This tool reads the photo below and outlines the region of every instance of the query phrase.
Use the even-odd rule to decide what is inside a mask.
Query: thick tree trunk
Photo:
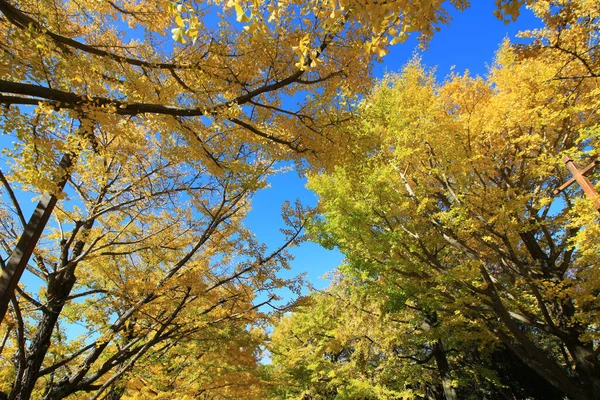
[[[456,400],[457,396],[456,392],[452,384],[452,379],[450,373],[450,368],[442,342],[438,338],[438,341],[434,344],[433,349],[433,353],[436,363],[437,367],[442,383],[444,394],[446,400]]]
[[[584,345],[579,339],[585,331],[584,327],[572,324],[576,309],[574,302],[568,297],[559,299],[553,304],[555,322],[553,322],[550,313],[546,311],[547,318],[551,327],[555,323],[564,331],[568,331],[571,337],[566,338],[557,332],[555,336],[561,340],[568,350],[575,363],[575,369],[579,382],[574,382],[577,378],[568,377],[572,384],[570,391],[565,391],[572,399],[576,396],[582,396],[587,399],[600,400],[600,366],[597,355],[594,355],[591,346]],[[519,234],[531,257],[538,262],[541,267],[545,278],[551,281],[558,281],[562,279],[562,274],[555,264],[555,260],[550,258],[542,248],[535,236],[534,230]],[[529,271],[525,270],[522,274],[526,277]],[[567,389],[552,383],[561,390]]]
[[[17,376],[9,399],[29,399],[38,377],[39,371],[49,347],[52,333],[65,302],[73,287],[75,280],[72,270],[65,270],[58,274],[51,274],[48,278],[48,302],[41,319],[35,336],[31,342],[25,364],[21,366],[23,372],[22,376]],[[5,297],[9,295],[12,297],[19,280],[33,252],[57,202],[57,196],[48,194],[44,194],[30,220],[9,261],[13,263],[13,267],[4,271],[2,279],[6,281],[0,303],[0,321],[6,312]],[[63,189],[69,177],[69,171],[75,157],[68,153],[63,156],[59,166],[59,176],[57,186],[59,190]]]
[[[582,386],[576,379],[569,376],[565,373],[558,374],[555,369],[559,367],[555,364],[550,365],[551,361],[541,362],[514,343],[508,336],[500,338],[506,347],[525,364],[550,384],[565,394],[571,400],[596,400],[592,393]]]
[[[31,396],[36,382],[39,376],[39,372],[51,342],[51,337],[59,316],[66,301],[71,292],[76,280],[74,273],[74,267],[49,277],[47,310],[43,315],[39,323],[38,329],[29,347],[27,361],[22,378],[16,382],[12,392],[9,398],[11,400],[28,400]]]
[[[589,346],[584,346],[579,340],[575,340],[566,344],[567,348],[575,361],[575,369],[582,382],[582,388],[589,394],[589,399],[600,400],[600,372],[598,362],[598,357]]]
[[[595,396],[592,388],[583,388],[579,379],[569,376],[564,369],[550,358],[545,351],[539,349],[535,343],[521,330],[504,305],[502,300],[499,295],[495,284],[485,268],[481,267],[482,276],[487,284],[487,292],[499,321],[503,324],[510,334],[505,333],[501,328],[491,326],[492,330],[496,335],[505,345],[509,349],[527,365],[542,377],[557,388],[562,391],[572,400],[598,400]]]
[[[22,234],[5,267],[0,278],[0,324],[6,313],[10,299],[14,296],[14,292],[19,281],[44,230],[58,200],[55,194],[44,193]],[[65,154],[62,158],[58,169],[61,174],[57,182],[57,189],[61,192],[67,181],[69,174],[69,170],[73,163],[74,156],[70,154]]]
[[[76,281],[75,273],[78,263],[69,261],[68,248],[63,248],[63,261],[55,273],[49,275],[47,291],[48,300],[37,330],[28,351],[23,376],[15,382],[10,400],[28,400],[32,393],[36,382],[39,377],[39,372],[51,343],[52,334],[63,308],[71,293]],[[85,239],[96,220],[92,219],[85,222],[82,227],[81,239],[77,241],[73,247],[70,259],[75,260],[80,256],[85,245]],[[102,200],[104,193],[100,193],[97,202]]]

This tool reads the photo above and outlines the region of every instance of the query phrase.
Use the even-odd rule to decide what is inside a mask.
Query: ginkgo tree
[[[451,383],[453,379],[449,369],[448,355],[445,350],[441,332],[444,328],[434,320],[434,311],[422,312],[416,307],[409,307],[397,302],[391,292],[386,295],[383,282],[338,277],[329,289],[312,295],[276,324],[269,348],[273,355],[272,383],[274,387],[271,398],[282,399],[320,398],[401,399],[419,397],[435,398],[446,391],[446,399],[456,399],[457,394]]]
[[[357,2],[339,3],[244,3],[232,1],[209,3],[156,1],[132,2],[13,2],[1,0],[2,30],[6,33],[0,63],[0,103],[6,106],[25,105],[54,110],[69,110],[99,124],[110,124],[123,120],[150,127],[157,132],[180,135],[193,148],[202,148],[200,155],[210,161],[221,149],[206,148],[205,144],[212,135],[234,136],[239,140],[261,144],[269,157],[298,159],[298,155],[324,158],[325,147],[335,138],[329,136],[330,127],[349,117],[349,108],[338,101],[341,96],[363,93],[369,82],[369,69],[374,59],[383,55],[387,46],[405,38],[410,31],[419,34],[425,43],[439,25],[448,22],[448,13],[442,1],[414,4],[405,0],[376,5]],[[21,271],[29,255],[28,244],[36,242],[56,200],[51,198],[40,204],[41,223],[25,230],[34,232],[21,245],[25,261],[9,260],[7,270]],[[499,10],[512,15],[518,14],[518,1],[499,2]],[[60,189],[65,180],[42,180],[36,182],[41,189]],[[66,155],[62,169],[67,169],[77,159],[75,153]],[[459,9],[466,7],[466,1],[455,0],[450,4]],[[284,104],[283,98],[298,98],[297,105]],[[4,312],[9,298],[3,295],[0,311]],[[13,278],[7,286],[9,294],[16,283]],[[34,175],[37,167],[32,161],[29,167]],[[165,35],[170,29],[174,37]],[[94,135],[83,131],[79,135]]]
[[[267,318],[257,309],[274,298],[273,289],[290,284],[276,277],[276,271],[287,264],[284,248],[298,239],[303,223],[288,212],[291,224],[288,241],[269,254],[242,225],[253,191],[262,186],[272,164],[259,156],[255,147],[241,143],[219,154],[220,173],[212,174],[198,159],[190,158],[185,141],[160,136],[119,123],[110,128],[94,127],[94,144],[69,139],[80,128],[77,122],[61,127],[53,110],[47,115],[37,112],[36,126],[30,127],[27,117],[11,119],[20,135],[39,135],[38,140],[61,138],[79,151],[79,162],[70,170],[66,190],[27,270],[32,276],[18,291],[2,330],[2,375],[0,390],[12,399],[77,397],[78,392],[97,398],[121,388],[124,394],[136,393],[140,381],[144,389],[174,397],[195,396],[201,393],[258,393],[260,386],[256,368],[260,331],[250,331],[250,327]],[[24,221],[16,190],[26,190],[32,179],[22,160],[39,156],[40,173],[49,172],[44,166],[68,148],[37,148],[24,143],[11,150],[11,173],[4,178],[4,191],[11,193],[13,213],[3,213],[1,222],[4,227],[1,240],[4,251],[9,252]],[[160,363],[141,369],[135,363],[149,359],[182,359],[185,348],[195,357],[181,361],[177,376],[169,365],[162,374]],[[171,376],[171,386],[161,384]]]
[[[344,111],[332,101],[342,94],[355,94],[364,91],[369,82],[365,74],[375,57],[381,55],[397,31],[417,32],[426,40],[438,25],[449,20],[441,1],[421,5],[399,0],[378,6],[356,2],[346,5],[335,2],[316,3],[270,2],[205,4],[190,2],[175,4],[168,1],[122,2],[73,2],[47,3],[34,1],[15,4],[3,0],[0,4],[7,40],[3,47],[2,104],[44,104],[55,109],[80,109],[102,120],[101,115],[137,116],[142,120],[150,114],[166,116],[156,120],[168,125],[163,129],[177,130],[176,117],[185,118],[199,139],[220,130],[226,133],[245,135],[246,140],[258,142],[271,141],[274,154],[290,147],[297,151],[318,150],[317,139],[326,126],[344,117]],[[299,104],[290,106],[281,104],[283,95],[299,97]],[[174,25],[176,44],[163,34]],[[453,5],[462,9],[466,3],[456,0]],[[252,18],[244,17],[245,9],[252,10]]]
[[[436,309],[439,297],[438,286],[409,288],[409,281],[400,282],[393,274],[387,279],[381,275],[376,279],[363,272],[353,274],[359,269],[351,264],[362,260],[348,259],[328,288],[311,294],[305,298],[275,324],[269,347],[272,357],[270,368],[270,399],[338,398],[347,399],[491,399],[524,398],[546,400],[562,400],[564,396],[538,376],[495,340],[493,336],[471,324],[457,321],[444,321]]]
[[[54,221],[43,233],[40,244],[27,242],[34,258],[25,266],[42,283],[19,287],[2,330],[2,390],[12,398],[77,396],[80,391],[119,396],[119,390],[135,390],[123,382],[150,382],[136,365],[146,357],[181,357],[179,343],[208,354],[179,374],[168,367],[153,382],[193,397],[207,390],[229,390],[235,385],[224,377],[220,384],[189,385],[176,379],[214,364],[205,336],[229,338],[231,345],[246,334],[246,324],[259,319],[253,295],[284,284],[273,275],[275,269],[286,264],[282,248],[269,256],[240,224],[252,193],[261,186],[274,160],[327,160],[326,147],[337,139],[335,125],[351,116],[351,108],[337,100],[365,92],[370,85],[368,72],[373,61],[385,54],[388,45],[404,40],[412,31],[426,41],[440,24],[448,21],[448,11],[442,0],[416,3],[404,0],[378,4],[355,2],[245,2],[98,1],[0,0],[2,40],[0,47],[0,97],[3,132],[14,137],[16,145],[8,150],[5,160],[13,169],[1,179],[8,204],[2,213],[4,251],[10,255],[27,220],[19,193],[48,194],[40,203],[46,216]],[[499,2],[502,15],[516,15],[520,1]],[[243,361],[253,358],[251,347],[226,353]],[[84,325],[82,337],[73,338],[69,326]],[[293,243],[302,224],[296,220],[289,239]],[[462,9],[468,2],[456,0],[450,6]],[[209,327],[226,331],[212,334]]]
[[[600,11],[597,2],[582,1],[536,2],[532,9],[548,23],[545,29],[524,34],[534,40],[529,45],[513,46],[505,42],[486,78],[454,75],[441,84],[415,60],[400,74],[387,77],[361,106],[362,123],[345,129],[349,145],[342,164],[311,177],[310,185],[321,197],[320,207],[325,219],[317,223],[316,235],[326,244],[337,246],[355,262],[349,264],[361,272],[397,282],[400,287],[435,287],[437,311],[446,325],[469,323],[493,336],[551,384],[573,399],[597,399],[600,392],[600,368],[598,340],[598,214],[577,186],[572,186],[556,200],[552,191],[570,178],[561,158],[566,155],[585,162],[598,157],[598,28]]]

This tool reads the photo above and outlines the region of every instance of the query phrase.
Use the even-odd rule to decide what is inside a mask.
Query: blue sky
[[[421,56],[423,64],[429,67],[436,67],[437,80],[442,81],[452,70],[461,74],[468,70],[471,75],[486,75],[487,67],[493,64],[495,54],[504,39],[508,38],[512,41],[520,41],[516,37],[517,32],[541,27],[541,22],[528,10],[523,8],[519,19],[506,25],[492,14],[495,9],[494,1],[489,0],[473,1],[472,6],[463,12],[454,12],[450,25],[444,26],[433,38],[425,51],[418,50],[416,40],[410,38],[406,43],[394,46],[382,62],[377,64],[374,71],[376,77],[381,78],[385,73],[399,71],[416,53]],[[284,200],[293,201],[298,198],[306,205],[315,206],[317,199],[314,194],[305,187],[306,181],[294,171],[269,177],[270,187],[261,191],[254,197],[253,208],[246,220],[247,225],[260,241],[264,242],[271,248],[277,248],[284,240],[278,230],[284,225],[279,211]],[[295,258],[292,262],[292,270],[284,272],[281,276],[289,277],[305,272],[308,280],[318,289],[326,288],[330,282],[323,276],[338,266],[343,261],[343,255],[336,251],[329,251],[313,243],[305,243],[291,251]]]

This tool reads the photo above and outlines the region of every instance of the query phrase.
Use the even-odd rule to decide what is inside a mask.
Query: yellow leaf
[[[177,14],[175,18],[175,20],[176,24],[180,27],[184,27],[185,23],[180,14]]]
[[[171,31],[172,33],[172,37],[175,41],[180,43],[185,44],[186,42],[185,38],[183,34],[183,29],[181,28],[175,28]]]
[[[236,13],[236,20],[239,22],[245,23],[250,21],[251,17],[252,16],[247,16],[244,11],[240,5],[236,3],[234,7],[235,7]]]
[[[406,40],[407,36],[405,35],[401,35],[403,36],[394,37],[390,42],[391,45],[396,45],[394,44],[402,43]]]

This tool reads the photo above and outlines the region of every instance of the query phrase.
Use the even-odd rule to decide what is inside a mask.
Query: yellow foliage
[[[533,10],[545,20],[547,28],[523,34],[533,40],[528,46],[503,43],[486,78],[452,75],[439,85],[417,59],[400,73],[386,77],[360,106],[360,120],[339,129],[346,140],[336,151],[336,159],[321,164],[321,170],[309,177],[309,185],[321,198],[319,208],[325,220],[317,220],[312,232],[327,246],[337,246],[348,256],[347,270],[395,283],[400,289],[414,293],[416,305],[427,304],[438,311],[443,324],[458,330],[473,324],[470,335],[482,335],[485,344],[493,335],[525,362],[542,362],[535,370],[551,383],[563,378],[560,389],[574,398],[587,391],[588,398],[595,389],[580,388],[577,378],[597,387],[600,383],[588,368],[600,367],[595,357],[598,337],[598,240],[600,216],[576,183],[556,197],[552,192],[571,177],[561,158],[567,154],[583,166],[598,157],[599,106],[598,2],[580,1],[534,2]],[[598,173],[590,172],[589,177],[595,181]]]

